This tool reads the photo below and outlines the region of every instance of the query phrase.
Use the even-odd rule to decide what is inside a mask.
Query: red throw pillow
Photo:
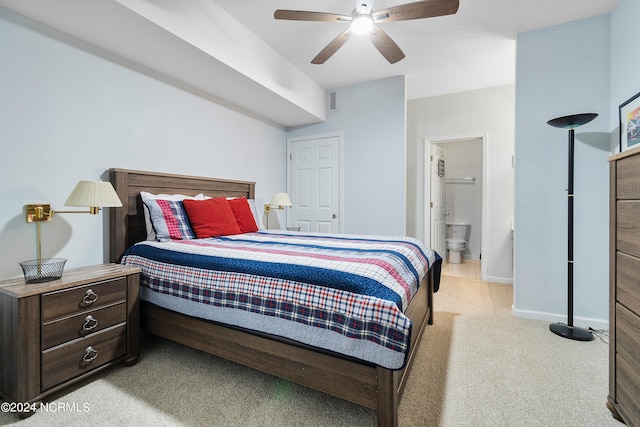
[[[183,204],[193,230],[197,238],[205,238],[236,234],[240,234],[241,232],[232,210],[225,198],[213,198],[204,200],[184,200]]]
[[[240,229],[241,233],[255,232],[259,230],[250,207],[246,198],[236,198],[234,199],[227,199],[228,203],[235,217],[237,223]]]

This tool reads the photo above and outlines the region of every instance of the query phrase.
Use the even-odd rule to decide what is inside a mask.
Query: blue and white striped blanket
[[[130,248],[123,257],[122,263],[143,268],[141,297],[155,304],[190,315],[276,335],[354,357],[392,369],[402,369],[408,352],[411,334],[411,322],[403,313],[431,266],[439,269],[441,258],[433,251],[425,249],[417,239],[402,237],[366,236],[285,232],[258,232],[208,239],[185,240],[169,242],[142,242]]]

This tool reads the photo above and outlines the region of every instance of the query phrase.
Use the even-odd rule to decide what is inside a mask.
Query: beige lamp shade
[[[275,193],[268,204],[281,207],[288,206],[292,206],[292,204],[290,199],[287,193],[281,192],[279,193]]]
[[[66,201],[64,206],[89,207],[121,207],[122,204],[111,183],[103,181],[79,181],[78,183]]]

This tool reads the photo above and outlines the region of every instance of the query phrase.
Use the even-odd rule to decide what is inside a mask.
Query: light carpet
[[[399,410],[400,427],[456,426],[611,426],[623,426],[612,418],[605,405],[608,389],[608,346],[600,337],[590,342],[578,342],[561,338],[549,332],[547,323],[514,317],[511,313],[512,286],[450,276],[444,276],[440,290],[435,296],[435,324],[426,328]],[[12,414],[0,413],[0,425],[73,427],[91,425],[150,426],[376,426],[374,411],[165,340],[144,335],[141,342],[142,354],[140,361],[133,367],[116,366],[102,373],[92,380],[66,390],[50,401],[59,407],[55,412],[39,411],[21,422]]]

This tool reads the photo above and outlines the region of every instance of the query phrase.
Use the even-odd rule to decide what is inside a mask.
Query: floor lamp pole
[[[555,323],[550,325],[549,329],[554,333],[565,338],[583,341],[588,341],[593,340],[593,334],[587,329],[576,327],[573,324],[574,279],[573,275],[574,259],[573,249],[574,231],[574,157],[575,142],[574,135],[576,128],[591,121],[598,116],[594,113],[580,114],[560,117],[547,121],[548,124],[555,127],[568,129],[568,220],[567,247],[567,281],[568,295],[567,324]]]

